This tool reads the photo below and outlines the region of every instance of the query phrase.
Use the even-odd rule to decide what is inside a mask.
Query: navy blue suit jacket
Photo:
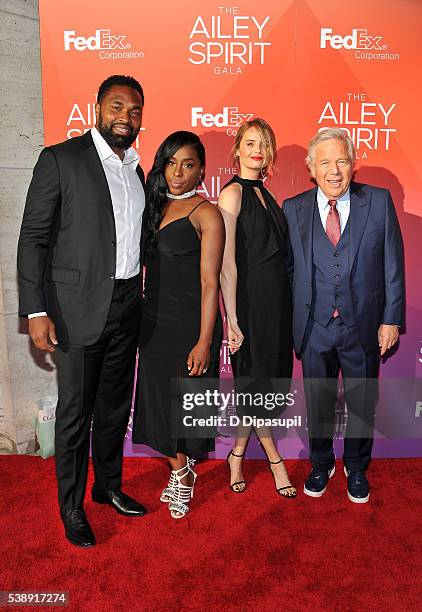
[[[350,206],[349,279],[359,339],[363,348],[368,353],[378,349],[378,329],[381,323],[387,324],[404,325],[404,272],[402,236],[391,196],[388,190],[362,184],[350,182]],[[293,334],[296,353],[300,355],[312,301],[313,233],[313,219],[315,214],[319,214],[316,198],[317,187],[286,200],[283,204],[283,210],[288,222],[291,248],[288,265],[289,273],[292,284],[294,302],[293,325]]]

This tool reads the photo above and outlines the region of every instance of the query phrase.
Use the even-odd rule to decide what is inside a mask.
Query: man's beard
[[[101,112],[99,116],[98,126],[98,130],[101,135],[110,147],[113,148],[123,149],[125,150],[129,148],[136,139],[138,133],[133,130],[130,125],[126,124],[130,131],[127,136],[119,135],[112,131],[113,123],[107,126],[103,124]],[[122,122],[116,121],[115,124],[123,123]]]

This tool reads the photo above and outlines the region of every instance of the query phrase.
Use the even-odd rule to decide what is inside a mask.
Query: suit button
[[[334,251],[334,255],[333,253],[334,257],[339,257],[339,253],[335,252]]]
[[[111,273],[109,277],[110,279],[114,280],[115,278],[115,274]]]
[[[116,246],[116,242],[114,241],[112,241],[112,246]]]
[[[308,304],[306,304],[306,308],[309,309],[310,307],[310,305]]]
[[[341,276],[339,274],[335,274],[334,277],[335,278],[337,279]]]

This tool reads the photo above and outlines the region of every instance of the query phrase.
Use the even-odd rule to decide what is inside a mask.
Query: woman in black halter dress
[[[214,438],[196,438],[172,437],[172,419],[180,417],[172,409],[171,379],[181,379],[191,376],[219,378],[219,355],[222,338],[222,323],[218,308],[219,277],[224,247],[224,222],[217,208],[196,194],[195,190],[204,170],[205,152],[202,144],[196,134],[181,131],[170,135],[160,147],[147,180],[148,232],[145,262],[146,271],[139,354],[139,391],[133,431],[133,442],[146,444],[168,457],[172,467],[171,479],[159,498],[168,504],[173,518],[182,518],[187,512],[196,477],[190,457],[214,450]]]
[[[287,223],[273,196],[258,177],[267,173],[273,163],[276,149],[274,132],[265,121],[257,118],[242,125],[238,132],[233,150],[234,156],[240,171],[221,191],[218,203],[226,224],[226,244],[221,279],[221,284],[228,322],[228,337],[233,373],[236,380],[236,391],[264,394],[273,391],[280,392],[280,388],[273,389],[270,378],[283,379],[282,389],[285,394],[289,390],[293,364],[292,327],[292,295],[286,268],[288,249]],[[282,460],[276,448],[269,428],[260,427],[255,430],[267,455],[278,493],[285,497],[294,497],[297,492],[290,482]],[[235,445],[227,458],[231,474],[231,489],[238,494],[247,488],[242,475],[242,461],[252,427],[238,427]],[[279,411],[254,406],[244,411],[251,416],[274,418],[279,416]]]

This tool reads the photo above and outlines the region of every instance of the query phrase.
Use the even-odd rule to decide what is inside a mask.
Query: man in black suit
[[[96,126],[82,136],[42,149],[28,192],[18,247],[18,269],[20,296],[19,315],[29,317],[29,331],[36,348],[56,353],[58,380],[58,403],[56,411],[56,467],[60,513],[68,540],[76,546],[93,546],[95,539],[83,509],[88,466],[91,420],[92,424],[92,453],[95,481],[92,491],[93,502],[111,505],[117,512],[126,516],[142,516],[146,511],[142,505],[121,491],[123,446],[130,411],[140,319],[140,265],[142,217],[145,205],[144,174],[139,165],[139,156],[131,146],[140,131],[144,99],[142,86],[132,77],[114,75],[105,80],[99,88],[96,107]]]

